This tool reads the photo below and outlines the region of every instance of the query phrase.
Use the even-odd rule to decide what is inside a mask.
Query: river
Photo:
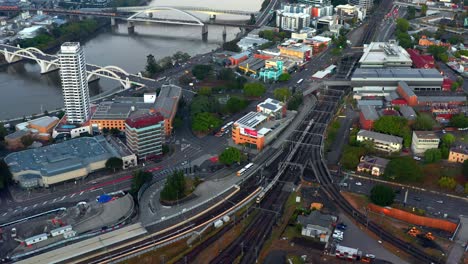
[[[103,66],[110,65],[118,66],[133,74],[144,70],[147,54],[153,54],[157,59],[173,54],[178,51],[186,52],[192,55],[208,52],[219,47],[222,42],[223,27],[209,26],[208,42],[201,41],[201,28],[192,26],[162,25],[153,24],[149,25],[139,23],[135,27],[135,34],[128,34],[126,23],[122,23],[113,28],[107,28],[103,30],[93,38],[82,44],[85,52],[86,62]],[[0,114],[0,120],[41,113],[45,110],[50,111],[62,107],[62,96],[58,71],[43,75],[40,74],[39,66],[32,62],[20,62],[15,64],[0,68]],[[217,9],[258,11],[263,0],[242,0],[230,1],[208,0],[179,0],[176,4],[171,0],[153,0],[150,5],[169,6],[197,6]],[[114,89],[120,84],[116,81],[101,78],[99,82],[90,83],[90,96],[95,96],[103,92]],[[227,39],[233,39],[240,30],[237,28],[227,28]],[[239,19],[233,16],[226,16],[218,15],[217,18],[224,19]]]

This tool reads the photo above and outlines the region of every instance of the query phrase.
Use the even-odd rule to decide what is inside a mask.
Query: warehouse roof
[[[416,119],[417,115],[413,108],[409,106],[405,105],[401,105],[399,110],[400,112],[403,116],[404,117],[409,120],[413,120]]]
[[[427,79],[429,78],[434,79],[438,79],[443,80],[443,76],[435,69],[419,69],[407,68],[403,69],[397,68],[381,68],[377,69],[367,68],[357,68],[351,78],[376,79],[386,78],[393,79],[398,79],[403,80],[415,78]]]
[[[376,120],[380,117],[379,116],[377,112],[373,106],[362,106],[361,109],[362,114],[363,114],[365,119],[368,120]]]
[[[27,122],[29,123],[29,124],[38,126],[42,127],[46,127],[53,123],[58,121],[59,119],[58,117],[52,116],[53,117],[47,116],[42,116],[44,117],[37,118]]]
[[[96,137],[84,137],[65,141],[61,143],[54,144],[39,148],[26,150],[13,153],[5,157],[5,161],[13,173],[17,173],[23,171],[29,171],[33,174],[45,176],[52,176],[85,167],[94,162],[106,160],[111,157],[118,156],[116,152],[101,135]]]
[[[465,96],[459,95],[461,96],[418,96],[418,101],[421,102],[466,102],[467,99],[466,96]]]
[[[416,96],[416,95],[412,89],[408,86],[406,82],[402,81],[400,81],[399,83],[398,81],[398,86],[402,88],[406,95],[410,97]]]
[[[182,93],[182,89],[175,85],[163,85],[154,106],[155,110],[159,112],[163,115],[165,119],[171,119],[175,116],[178,103]]]
[[[360,136],[368,138],[371,138],[375,140],[380,141],[391,143],[395,143],[402,144],[403,140],[401,137],[380,133],[367,130],[360,130],[357,135]]]
[[[412,65],[412,61],[407,51],[400,46],[395,43],[385,42],[372,42],[364,47],[364,53],[359,62],[363,67],[370,66],[380,66],[388,64],[401,67],[404,66],[409,67]]]

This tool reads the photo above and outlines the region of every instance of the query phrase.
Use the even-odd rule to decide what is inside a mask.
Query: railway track
[[[382,0],[379,6],[374,8],[374,12],[372,16],[365,29],[365,33],[361,41],[360,46],[364,45],[365,44],[369,44],[373,39],[376,32],[379,27],[380,23],[385,15],[385,14],[389,12],[392,5],[393,5],[393,1]]]

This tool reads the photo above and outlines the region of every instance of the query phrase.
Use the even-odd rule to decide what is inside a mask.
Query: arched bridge
[[[180,10],[182,11],[197,12],[209,14],[222,14],[239,15],[244,16],[257,15],[261,12],[252,11],[232,10],[228,10],[209,8],[203,7],[181,6],[136,6],[134,7],[119,7],[116,9],[107,8],[103,9],[82,9],[84,10],[107,11],[113,12],[113,11],[130,13],[139,12],[147,10],[155,10],[163,8],[168,8]]]
[[[4,44],[0,44],[0,53],[4,55],[5,59],[8,63],[13,63],[24,59],[28,59],[37,62],[41,69],[42,74],[56,70],[60,68],[58,56],[47,54],[36,48],[24,48],[12,46]],[[104,67],[87,63],[86,68],[88,77],[88,81],[92,81],[99,77],[109,78],[120,82],[125,89],[129,88],[133,85],[145,87],[156,87],[156,82],[154,79],[146,78],[138,74],[131,74],[119,67],[115,66],[106,66]]]

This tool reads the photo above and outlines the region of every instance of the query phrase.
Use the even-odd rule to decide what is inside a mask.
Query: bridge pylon
[[[201,31],[202,36],[202,40],[205,41],[209,40],[208,39],[208,25],[206,24],[205,23],[202,27],[202,33]]]
[[[115,17],[111,17],[111,26],[113,26],[113,27],[117,25],[116,22],[116,18]]]
[[[134,22],[130,21],[127,21],[127,23],[128,33],[130,34],[134,33],[135,29],[135,27]]]
[[[222,34],[223,42],[224,44],[226,42],[227,36],[226,26],[224,26]]]

